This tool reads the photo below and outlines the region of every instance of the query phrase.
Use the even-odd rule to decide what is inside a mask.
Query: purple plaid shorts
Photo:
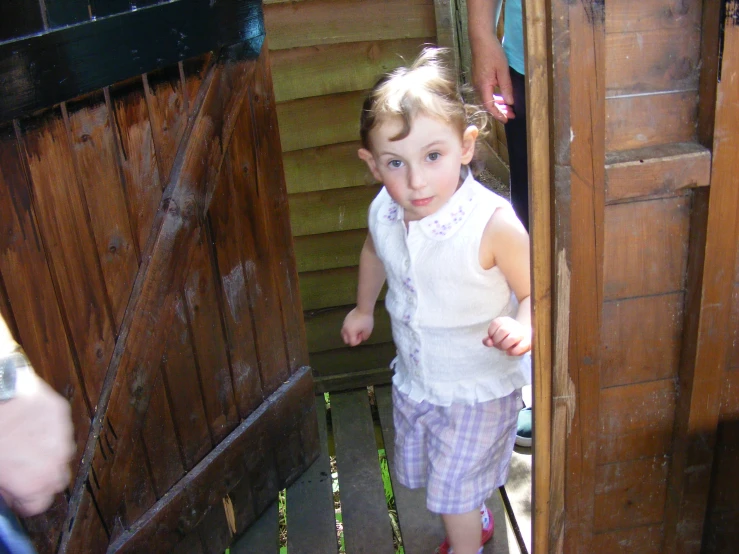
[[[465,513],[477,509],[495,490],[506,482],[516,434],[518,412],[523,406],[519,389],[505,397],[473,405],[455,404],[447,407],[434,405],[424,401],[417,403],[393,387],[393,415],[395,430],[395,474],[400,483],[409,488],[427,487],[427,508],[434,513],[445,514]]]

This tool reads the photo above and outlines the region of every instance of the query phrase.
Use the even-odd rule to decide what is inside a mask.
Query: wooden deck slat
[[[279,533],[278,510],[278,503],[275,501],[265,512],[230,548],[230,554],[264,554],[277,553],[279,550],[279,544],[278,537]]]
[[[286,502],[288,528],[287,545],[289,554],[311,554],[316,553],[327,554],[336,553],[338,549],[328,446],[326,423],[326,413],[324,397],[321,395],[316,397],[316,411],[318,418],[319,437],[321,449],[319,457],[307,471],[291,486],[287,489]]]
[[[332,418],[337,459],[346,551],[352,554],[394,554],[390,522],[385,499],[368,397],[365,389],[336,395],[331,398]]]

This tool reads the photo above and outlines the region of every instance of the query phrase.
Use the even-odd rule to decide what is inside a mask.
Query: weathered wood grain
[[[152,228],[152,224],[161,199],[163,186],[160,177],[144,87],[141,79],[136,79],[111,88],[109,93],[115,122],[115,131],[120,153],[119,159],[122,170],[126,201],[129,209],[129,218],[139,253],[145,249]]]
[[[282,3],[266,5],[264,11],[265,23],[270,42],[270,49],[275,50],[316,45],[404,38],[436,36],[434,5],[432,0],[413,0],[409,1],[391,0],[369,4],[352,0],[307,0],[299,3]],[[377,25],[377,21],[382,21],[383,25]]]
[[[43,237],[63,313],[78,356],[86,392],[92,406],[98,401],[114,345],[115,326],[84,199],[76,174],[67,133],[60,111],[53,110],[36,119],[23,121],[21,128],[22,150],[29,168],[34,206],[40,232]],[[58,186],[63,181],[67,186]]]
[[[701,16],[701,7],[699,3],[693,2],[675,2],[671,0],[645,0],[638,2],[627,0],[609,0],[606,21],[606,33],[620,33],[679,28],[689,30],[700,26]]]
[[[678,292],[671,294],[605,302],[603,309],[601,387],[608,387],[677,377],[682,334],[684,293]]]
[[[599,350],[602,319],[603,280],[608,271],[604,267],[604,251],[609,242],[605,235],[604,208],[606,129],[605,82],[605,6],[599,3],[581,4],[569,4],[569,26],[572,56],[570,60],[570,94],[569,103],[571,142],[570,147],[571,185],[570,223],[572,238],[569,248],[573,288],[570,295],[569,375],[577,391],[577,409],[573,419],[567,454],[568,475],[577,476],[568,481],[566,495],[568,518],[573,517],[578,525],[565,528],[564,550],[569,553],[592,553],[592,535],[594,527],[596,469],[595,465],[598,425],[601,354]]]
[[[275,100],[281,102],[303,98],[370,89],[383,74],[399,66],[411,62],[420,51],[423,45],[435,41],[433,36],[396,40],[379,40],[333,44],[319,44],[307,47],[274,51],[270,54],[274,78]],[[269,43],[273,43],[271,34]]]
[[[711,152],[697,143],[675,143],[606,154],[606,202],[635,198],[652,195],[661,195],[679,191],[686,188],[708,186],[710,178]]]
[[[303,273],[299,275],[299,283],[303,306],[306,311],[331,307],[348,305],[356,302],[356,298],[358,271],[356,267],[348,267],[329,270]],[[385,288],[383,288],[378,299],[383,301],[385,294]]]
[[[695,192],[694,204],[697,214],[692,223],[691,238],[704,239],[703,244],[692,241],[689,265],[687,312],[693,315],[686,324],[685,345],[679,379],[679,403],[677,407],[673,448],[674,452],[669,481],[669,494],[665,512],[665,549],[677,554],[697,551],[703,536],[703,524],[707,506],[720,404],[722,377],[730,350],[730,337],[724,332],[731,320],[731,296],[733,291],[737,246],[739,242],[739,192],[735,180],[736,154],[739,147],[739,90],[731,84],[739,75],[739,28],[734,23],[733,14],[727,12],[726,16],[721,73],[722,77],[717,86],[710,196]],[[713,8],[706,5],[707,13]]]
[[[349,92],[301,99],[280,103],[277,108],[282,150],[286,152],[357,140],[359,136],[359,117],[366,92],[362,91]]]
[[[184,298],[177,292],[174,301],[174,316],[170,323],[166,345],[162,358],[161,370],[165,389],[169,400],[178,440],[187,472],[194,466],[214,447],[203,402],[202,384],[192,346],[192,342]]]
[[[331,400],[332,420],[333,424],[342,511],[342,519],[344,523],[344,538],[347,552],[382,554],[392,554],[394,550],[388,510],[384,495],[377,448],[367,391],[363,390],[333,396]]]
[[[309,351],[314,354],[322,351],[340,348],[345,346],[339,334],[346,314],[355,306],[351,305],[305,313],[305,320]],[[377,344],[392,341],[392,336],[389,316],[382,303],[378,303],[374,310],[375,323],[373,332],[369,339],[362,343],[365,345]]]
[[[256,159],[256,171],[259,176],[257,198],[263,199],[266,220],[270,230],[268,242],[272,258],[272,270],[275,274],[285,332],[285,340],[290,372],[294,372],[307,363],[301,301],[298,288],[292,235],[289,220],[289,209],[281,158],[277,153],[280,151],[277,114],[272,85],[272,75],[268,56],[259,57],[253,88],[250,92],[250,103],[255,121],[253,136]]]
[[[369,205],[380,190],[380,185],[375,185],[305,193],[290,196],[290,220],[294,236],[310,235],[357,229],[366,229]]]
[[[314,424],[315,411],[310,372],[307,367],[293,374],[286,383],[248,418],[177,484],[174,490],[159,501],[115,542],[109,548],[109,552],[139,552],[143,549],[155,552],[167,552],[201,521],[211,505],[221,505],[221,499],[241,480],[249,477],[251,469],[273,455],[280,447],[279,443],[284,434],[288,434],[306,418],[310,418]],[[315,459],[318,447],[317,443],[305,444],[300,469],[305,468]],[[278,486],[283,487],[291,482],[278,474]],[[270,473],[263,471],[262,476],[267,477]]]
[[[202,545],[204,554],[223,554],[231,543],[232,536],[223,503],[215,503],[207,512],[200,523],[197,527],[198,534]]]
[[[698,97],[697,91],[658,93],[641,96],[609,98],[606,102],[606,123],[605,138],[607,151],[619,151],[670,143],[695,141],[696,135],[696,128]]]
[[[620,463],[616,463],[598,467],[596,475],[594,526],[596,532],[653,524],[660,524],[664,515],[667,476],[669,464],[665,457],[659,457]]]
[[[734,288],[732,299],[732,316],[730,325],[730,329],[733,329],[730,339],[731,339],[731,345],[728,366],[729,369],[734,369],[739,368],[739,282],[736,282]]]
[[[109,111],[102,94],[88,96],[84,101],[67,104],[64,112],[78,179],[82,187],[82,192],[97,248],[97,253],[111,304],[117,332],[120,327],[138,267],[139,255],[136,242],[133,237],[120,171]]]
[[[192,346],[197,363],[198,375],[206,417],[213,441],[216,445],[238,425],[239,417],[234,395],[223,325],[219,304],[215,289],[214,264],[212,245],[205,235],[196,245],[194,255],[183,291],[187,310],[187,319],[191,333]]]
[[[663,534],[663,528],[659,525],[646,525],[648,526],[635,527],[627,529],[596,534],[594,538],[594,544],[599,554],[620,554],[626,551],[635,554],[661,554],[661,545]]]
[[[363,229],[344,231],[314,235],[299,236],[295,238],[295,252],[298,272],[317,271],[358,265],[360,253],[368,233]]]
[[[120,516],[116,518],[113,526],[110,530],[110,536],[109,540],[113,540],[123,529],[137,520],[157,500],[151,476],[148,471],[148,467],[145,461],[145,453],[143,441],[137,439],[132,445],[132,459],[136,461],[131,463],[127,469],[126,476],[127,485],[124,489],[120,510]],[[98,494],[93,485],[91,482],[91,490]]]
[[[88,456],[81,470],[84,476],[92,464],[97,468],[97,477],[106,494],[96,499],[103,521],[112,522],[116,512],[115,499],[120,498],[120,490],[124,483],[115,477],[130,461],[131,451],[127,447],[140,430],[151,395],[152,375],[158,365],[164,346],[164,338],[173,314],[173,295],[183,284],[193,243],[197,241],[199,233],[198,222],[207,208],[224,155],[221,149],[228,141],[213,139],[230,136],[235,116],[244,97],[248,78],[254,67],[248,46],[237,46],[222,52],[216,65],[209,70],[209,87],[183,147],[173,174],[174,178],[165,192],[164,210],[160,211],[155,222],[157,239],[150,241],[143,258],[147,260],[138,275],[119,338],[86,452]],[[61,552],[85,550],[88,533],[78,523],[84,516],[73,509],[62,540]],[[98,439],[104,419],[115,429],[116,438],[112,456],[103,457]],[[72,495],[72,505],[76,507],[81,497],[82,483],[78,479]]]
[[[607,68],[606,95],[612,97],[663,91],[674,91],[697,90],[700,70],[700,27],[696,25],[688,27],[681,27],[612,34],[606,35],[606,60]]]
[[[601,411],[599,415],[599,433],[597,445],[597,461],[600,465],[648,457],[666,456],[670,454],[676,396],[674,381],[667,379],[607,388],[601,391],[600,396]]]
[[[685,271],[687,260],[686,244],[688,239],[690,200],[686,195],[669,198],[624,204],[610,205],[605,208],[605,231],[604,290],[606,299],[611,299],[668,293],[682,290],[685,285]]]
[[[54,281],[47,262],[47,252],[38,224],[15,133],[11,125],[0,127],[0,226],[0,271],[20,343],[26,351],[36,372],[70,402],[77,450],[74,459],[75,466],[80,462],[89,430],[92,409],[87,398],[68,330],[65,326]]]
[[[369,184],[371,177],[365,164],[358,157],[357,152],[361,145],[357,141],[287,152],[283,154],[283,159],[287,191],[291,194],[338,188],[353,187]]]
[[[328,554],[336,554],[338,549],[330,464],[329,459],[326,423],[326,409],[324,397],[320,395],[315,398],[316,413],[318,417],[318,426],[320,450],[319,459],[294,483],[286,490],[286,512],[289,519],[289,528],[287,536],[287,547],[290,554],[310,554],[317,552]]]

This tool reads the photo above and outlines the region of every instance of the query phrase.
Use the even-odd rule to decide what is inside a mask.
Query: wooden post
[[[532,311],[534,331],[533,360],[534,381],[533,408],[534,416],[533,503],[534,509],[533,550],[534,554],[543,554],[549,551],[549,522],[551,451],[552,349],[552,251],[551,206],[550,119],[551,115],[549,90],[550,44],[547,29],[548,17],[545,0],[524,1],[524,30],[527,59],[526,78],[530,214],[532,251]]]
[[[720,3],[713,1],[704,4],[703,53],[705,75],[701,82],[701,104],[716,102],[713,134],[707,109],[701,109],[699,129],[701,141],[713,145],[713,155],[710,190],[695,191],[689,259],[686,310],[687,317],[679,378],[679,396],[673,436],[673,456],[670,470],[665,511],[665,537],[662,551],[676,554],[700,552],[709,493],[721,399],[721,384],[728,351],[735,255],[739,233],[739,192],[735,180],[735,161],[739,153],[739,32],[734,19],[739,8],[736,1],[727,2],[723,33],[723,54],[719,58],[717,95],[712,92],[716,72],[710,61],[716,58]]]

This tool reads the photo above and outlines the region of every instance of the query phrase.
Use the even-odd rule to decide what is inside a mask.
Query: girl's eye
[[[440,157],[442,155],[438,152],[430,152],[427,157],[429,161],[437,161]]]
[[[402,167],[403,163],[401,160],[400,160],[394,159],[396,160],[392,160],[387,164],[391,167],[394,168],[398,168]]]

